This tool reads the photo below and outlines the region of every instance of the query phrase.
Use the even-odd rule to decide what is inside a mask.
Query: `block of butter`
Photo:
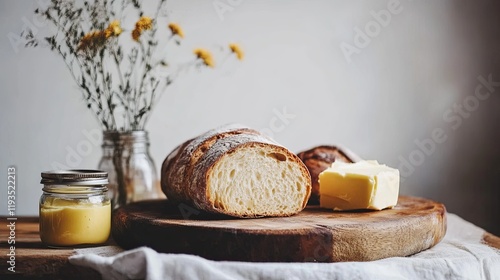
[[[334,162],[331,167],[319,174],[320,207],[338,210],[372,209],[377,210],[394,207],[397,203],[399,192],[399,170],[380,164],[376,161],[361,161],[354,163]]]

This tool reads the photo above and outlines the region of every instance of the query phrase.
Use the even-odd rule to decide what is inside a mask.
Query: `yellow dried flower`
[[[133,40],[138,41],[139,41],[139,38],[141,34],[141,31],[137,29],[134,29],[132,32],[132,36]]]
[[[171,31],[173,35],[177,35],[182,38],[184,38],[184,33],[180,26],[178,24],[174,23],[170,23],[168,26],[168,27]]]
[[[242,60],[243,60],[244,56],[244,52],[243,51],[239,45],[235,43],[230,43],[229,46],[230,50],[236,55],[237,59]]]
[[[138,29],[142,32],[144,30],[148,30],[152,28],[152,20],[151,18],[146,16],[142,16],[136,23],[136,29]]]
[[[109,25],[104,31],[105,33],[105,37],[108,38],[112,36],[119,36],[122,32],[122,31],[119,20],[113,20]]]
[[[83,36],[77,49],[78,51],[83,50],[90,50],[95,51],[101,47],[105,44],[107,39],[113,36],[118,36],[121,34],[122,30],[120,26],[120,21],[115,20],[110,23],[108,27],[104,30],[93,31],[88,33]]]
[[[198,48],[194,50],[194,53],[197,57],[198,58],[202,60],[204,64],[210,67],[214,67],[215,65],[212,54],[207,50],[206,49]]]
[[[144,30],[148,30],[152,29],[152,20],[151,18],[146,16],[142,16],[136,23],[135,25],[135,29],[132,32],[132,38],[136,41],[138,41],[140,36]]]
[[[96,50],[100,47],[103,46],[106,41],[106,37],[105,32],[101,31],[93,31],[84,35],[80,41],[80,43],[77,49],[78,51],[81,50]]]

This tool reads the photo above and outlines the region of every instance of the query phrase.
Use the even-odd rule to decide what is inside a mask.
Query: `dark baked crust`
[[[320,146],[298,153],[298,157],[303,161],[310,173],[312,182],[312,191],[307,205],[319,205],[319,186],[318,177],[321,172],[330,167],[333,162],[338,161],[349,163],[360,161],[360,157],[350,151],[350,150],[336,146],[326,145]]]
[[[183,184],[184,180],[184,176],[178,177],[174,176],[175,167],[181,155],[185,148],[193,139],[191,139],[178,146],[167,156],[162,165],[161,172],[161,186],[162,190],[168,199],[179,201],[177,200],[182,200],[183,194],[178,188]]]

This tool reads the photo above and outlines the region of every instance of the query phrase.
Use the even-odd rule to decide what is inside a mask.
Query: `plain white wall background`
[[[151,152],[158,170],[164,158],[177,144],[206,130],[228,122],[240,122],[259,129],[267,128],[275,113],[284,109],[295,116],[283,130],[273,133],[276,140],[296,152],[320,144],[343,144],[367,159],[376,159],[396,168],[418,148],[414,141],[429,138],[436,127],[442,129],[448,138],[429,155],[402,184],[401,193],[428,197],[445,202],[450,212],[454,212],[498,234],[497,219],[499,194],[497,189],[500,169],[499,133],[494,130],[500,100],[495,93],[478,105],[457,129],[452,129],[452,123],[443,119],[443,113],[473,94],[478,82],[477,77],[492,74],[495,81],[500,79],[494,70],[498,62],[498,52],[487,53],[498,46],[498,32],[489,23],[494,20],[489,4],[460,1],[400,1],[400,13],[392,15],[390,23],[374,36],[369,44],[351,57],[349,64],[340,47],[343,42],[353,45],[356,27],[362,29],[374,19],[371,13],[386,9],[389,1],[298,1],[258,0],[226,1],[178,0],[168,2],[168,17],[183,27],[186,37],[173,56],[184,56],[196,47],[213,47],[235,41],[241,44],[247,55],[242,63],[230,60],[212,70],[194,71],[180,78],[164,93],[147,126],[151,142]],[[13,47],[8,33],[21,33],[24,17],[31,21],[33,10],[40,5],[38,1],[16,1],[0,0],[0,83],[1,87],[0,116],[0,185],[6,185],[7,165],[17,166],[17,215],[37,215],[40,192],[40,172],[51,169],[54,162],[72,165],[66,161],[68,149],[75,149],[86,138],[83,132],[100,128],[82,101],[80,92],[60,58],[45,48],[25,49],[21,46]],[[95,168],[101,155],[98,145],[73,168]],[[220,17],[213,3],[237,3]],[[0,215],[7,214],[6,188],[1,192]]]

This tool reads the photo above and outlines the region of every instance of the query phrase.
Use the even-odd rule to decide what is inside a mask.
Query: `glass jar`
[[[126,132],[112,131],[105,131],[103,134],[103,145],[102,143],[103,154],[98,169],[108,172],[109,183],[108,185],[109,191],[108,195],[112,202],[113,209],[131,202],[148,199],[155,199],[161,197],[161,193],[159,189],[156,170],[154,163],[149,153],[149,139],[146,131],[130,131]]]
[[[102,244],[106,242],[110,234],[111,224],[111,205],[107,193],[107,173],[99,170],[68,170],[64,171],[50,171],[41,173],[43,189],[39,204],[39,215],[40,237],[43,243],[50,247],[71,247]]]

